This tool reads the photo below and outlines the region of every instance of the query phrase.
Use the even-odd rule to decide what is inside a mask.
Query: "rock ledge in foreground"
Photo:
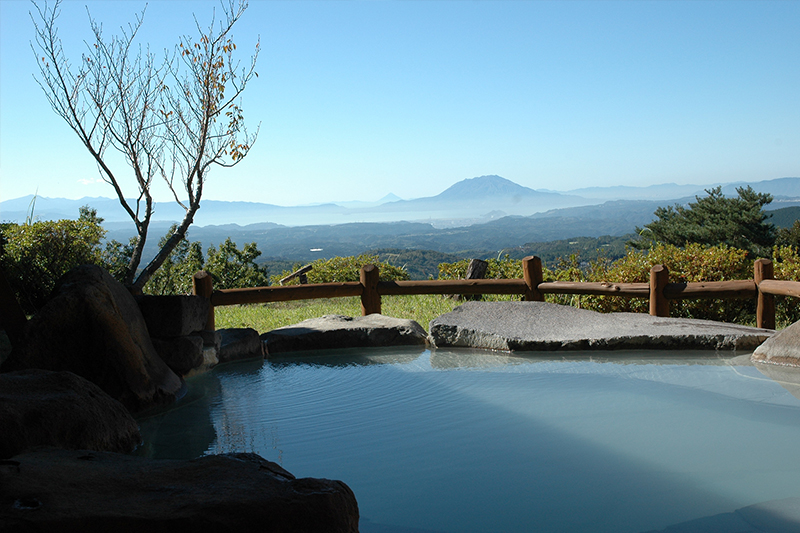
[[[64,533],[94,531],[169,533],[177,530],[197,532],[235,531],[240,532],[292,532],[353,533],[358,531],[359,514],[355,496],[344,482],[310,478],[297,479],[279,466],[254,454],[211,455],[188,461],[170,460],[152,460],[113,453],[44,449],[18,455],[0,465],[0,528],[12,531],[58,531]]]
[[[57,281],[51,298],[26,324],[24,340],[12,352],[1,368],[3,372],[36,368],[55,371],[70,371],[96,384],[106,393],[123,404],[133,413],[156,406],[172,403],[182,392],[183,383],[158,355],[153,345],[143,317],[134,298],[126,288],[101,267],[94,265],[82,265],[71,270]]]
[[[603,313],[543,302],[469,302],[432,321],[430,325],[430,335],[433,343],[438,347],[454,346],[511,351],[540,350],[544,351],[567,350],[657,349],[714,349],[751,350],[769,338],[775,331],[704,320],[654,317],[646,314],[628,313]]]
[[[138,425],[122,404],[113,399],[92,383],[70,372],[53,372],[42,370],[27,370],[0,374],[0,459],[4,459],[36,446],[53,446],[71,449],[89,449],[124,453],[131,452],[141,441]]]

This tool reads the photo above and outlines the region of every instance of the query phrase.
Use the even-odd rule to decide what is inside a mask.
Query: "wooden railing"
[[[786,295],[800,298],[800,282],[773,280],[773,263],[767,259],[759,259],[754,262],[754,279],[707,282],[670,283],[668,267],[661,265],[651,267],[649,283],[570,282],[564,281],[544,282],[540,257],[530,256],[522,260],[523,279],[416,280],[410,281],[379,281],[379,269],[373,265],[365,265],[360,271],[360,281],[286,286],[214,290],[211,276],[202,270],[194,275],[194,293],[209,299],[210,307],[206,328],[213,330],[215,326],[214,310],[216,306],[311,299],[361,296],[362,314],[381,313],[381,296],[423,294],[517,294],[529,301],[544,301],[544,294],[604,295],[649,299],[650,315],[668,317],[670,300],[710,298],[714,299],[757,298],[757,327],[775,329],[775,295]]]

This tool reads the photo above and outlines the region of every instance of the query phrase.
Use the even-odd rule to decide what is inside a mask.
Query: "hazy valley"
[[[376,203],[356,202],[293,207],[247,202],[227,202],[204,200],[188,235],[190,240],[202,242],[204,247],[217,244],[229,237],[237,243],[256,242],[262,253],[262,260],[282,264],[381,250],[403,261],[402,250],[424,250],[445,254],[444,258],[467,257],[494,257],[508,252],[513,258],[535,253],[549,259],[578,251],[584,257],[596,255],[599,248],[612,257],[624,252],[624,243],[636,229],[651,221],[657,206],[688,203],[715,184],[701,186],[667,184],[648,187],[599,187],[563,192],[534,190],[497,176],[484,176],[460,181],[434,197],[403,200],[391,195]],[[134,235],[132,225],[114,198],[87,198],[69,200],[38,197],[34,206],[34,217],[40,219],[76,218],[79,206],[88,205],[96,208],[108,231],[107,238],[125,242]],[[783,178],[759,182],[723,184],[723,192],[734,196],[736,186],[749,185],[759,192],[769,192],[776,198],[768,207],[774,211],[773,222],[782,227],[790,226],[800,211],[800,178]],[[158,203],[145,252],[152,256],[159,238],[183,213],[176,203]],[[23,222],[29,214],[32,196],[0,202],[0,220]]]

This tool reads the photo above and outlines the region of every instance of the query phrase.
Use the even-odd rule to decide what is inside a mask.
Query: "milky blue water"
[[[570,358],[524,354],[514,355],[465,350],[379,349],[350,353],[338,351],[226,365],[189,382],[190,393],[175,409],[142,421],[143,454],[155,457],[189,458],[211,453],[254,451],[298,476],[343,479],[354,491],[360,507],[362,532],[644,532],[723,513],[758,502],[800,496],[800,461],[795,460],[800,442],[800,401],[789,392],[797,387],[771,379],[741,358],[704,352],[673,354],[642,352],[570,354]]]

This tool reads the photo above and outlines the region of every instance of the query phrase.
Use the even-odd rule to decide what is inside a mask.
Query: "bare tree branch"
[[[124,280],[137,293],[184,237],[200,205],[204,183],[211,166],[232,167],[248,154],[259,133],[249,135],[244,125],[241,96],[247,84],[256,75],[255,68],[259,47],[257,43],[248,68],[241,68],[234,59],[236,47],[231,34],[233,26],[246,10],[247,3],[230,0],[221,4],[224,15],[217,26],[215,15],[206,30],[195,19],[198,35],[197,42],[190,36],[179,37],[178,45],[158,63],[152,53],[134,42],[144,21],[144,10],[118,35],[106,40],[100,24],[88,14],[93,37],[77,68],[72,66],[63,51],[56,24],[60,9],[60,0],[51,7],[34,4],[39,17],[31,15],[36,31],[34,51],[40,71],[38,82],[53,110],[67,122],[96,162],[102,179],[112,186],[120,203],[135,224],[139,237]],[[153,212],[152,185],[156,174],[163,179],[176,201],[186,211],[183,220],[155,257],[136,277]],[[108,148],[120,155],[130,170],[137,193],[134,200],[126,198],[120,176],[112,171]]]

